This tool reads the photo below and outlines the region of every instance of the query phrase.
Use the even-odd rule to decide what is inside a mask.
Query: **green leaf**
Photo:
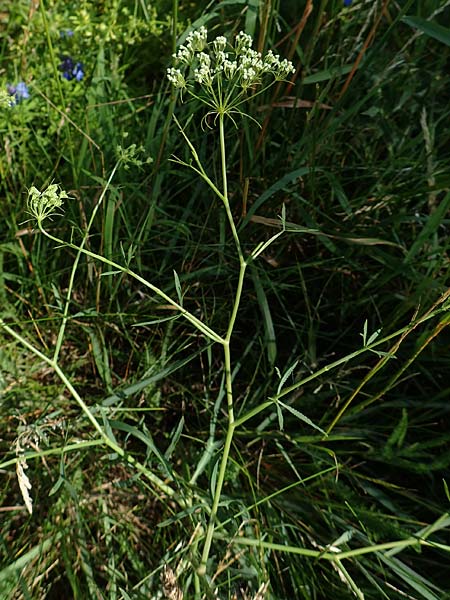
[[[192,361],[203,352],[203,347],[202,349],[184,359],[174,362],[159,370],[153,375],[142,379],[128,386],[116,389],[113,394],[102,401],[102,406],[108,407],[115,404],[143,391],[146,387],[150,386],[172,374]]]
[[[63,477],[59,476],[57,481],[56,482],[52,487],[50,491],[48,492],[48,496],[50,497],[56,493],[58,491],[65,481]]]
[[[181,286],[178,274],[175,270],[173,270],[175,285],[177,295],[180,306],[184,305],[183,304],[183,299]]]
[[[302,413],[296,409],[278,400],[276,405],[280,404],[282,406],[300,420],[312,427],[321,433],[325,436],[328,434],[307,417]]]
[[[111,428],[123,431],[143,442],[147,447],[156,457],[168,477],[173,481],[173,477],[171,473],[171,468],[165,457],[161,453],[155,445],[148,429],[144,432],[124,422],[115,420],[109,420],[109,424]]]
[[[108,392],[112,392],[112,376],[110,368],[108,353],[102,330],[98,327],[96,331],[92,328],[83,326],[83,328],[88,335],[91,345],[93,357],[100,377],[106,386]]]
[[[267,352],[267,357],[270,367],[273,368],[277,357],[277,344],[275,331],[270,306],[263,286],[260,280],[257,269],[251,268],[252,277],[260,310],[262,314],[265,334],[265,344]]]
[[[367,345],[371,345],[379,336],[381,332],[381,328],[380,328],[370,335],[367,341]]]
[[[276,403],[276,408],[279,426],[280,431],[283,431],[284,429],[284,420],[282,411],[279,405],[278,400]]]
[[[450,503],[450,494],[448,485],[445,479],[443,479],[443,483],[444,489],[446,496]]]
[[[382,553],[377,553],[377,556],[390,567],[393,572],[408,585],[425,600],[438,600],[443,598],[439,589],[431,582],[423,577],[417,572],[412,569],[399,560]],[[438,591],[439,596],[435,595],[431,587]]]
[[[368,323],[367,318],[364,323],[363,330],[363,331],[360,335],[362,336],[363,340],[363,346],[364,348],[367,344],[367,339],[368,327]]]
[[[184,426],[184,417],[182,416],[175,431],[172,434],[172,438],[170,443],[163,456],[168,460],[170,460],[172,454],[181,436],[182,431]]]
[[[434,212],[431,213],[421,232],[419,234],[409,250],[405,259],[405,262],[409,262],[422,248],[427,242],[436,232],[440,226],[450,206],[450,191],[442,200]]]
[[[262,194],[251,207],[242,223],[240,230],[249,222],[251,217],[260,207],[266,201],[278,191],[283,189],[296,180],[310,173],[310,167],[302,167],[285,175]],[[322,171],[322,169],[316,167],[314,172]]]
[[[342,534],[333,542],[327,547],[337,547],[337,548],[351,540],[355,532],[353,529],[348,529]]]
[[[393,457],[393,447],[402,448],[408,427],[408,413],[406,408],[402,408],[402,415],[400,420],[391,434],[389,438],[383,451],[384,456],[389,459]]]
[[[285,384],[287,380],[295,369],[296,368],[299,361],[297,360],[288,369],[285,373],[281,376],[279,385],[277,391],[277,395],[280,393]]]
[[[173,516],[161,522],[157,523],[157,528],[163,528],[178,522],[185,518],[185,517],[195,513],[199,511],[199,508],[204,509],[203,505],[197,504],[193,506],[179,512],[178,512]]]
[[[196,482],[198,478],[204,471],[215,454],[222,445],[222,441],[214,441],[210,438],[207,443],[205,450],[197,464],[195,471],[191,478],[191,483]]]
[[[258,16],[259,8],[262,3],[258,0],[247,0],[247,6],[245,22],[245,32],[253,37],[255,36],[255,30]]]
[[[412,16],[406,16],[402,18],[402,21],[411,27],[420,31],[426,35],[435,39],[443,43],[448,46],[450,46],[450,29],[444,27],[435,23],[418,17]]]
[[[328,69],[306,76],[302,81],[303,84],[313,84],[332,79],[350,73],[353,68],[353,65],[347,65],[345,66],[340,66]]]

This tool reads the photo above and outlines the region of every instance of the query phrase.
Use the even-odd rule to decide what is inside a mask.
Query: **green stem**
[[[69,247],[95,259],[121,272],[126,274],[135,279],[151,290],[166,301],[175,308],[204,335],[216,342],[223,344],[225,340],[209,327],[176,302],[159,288],[155,286],[133,271],[115,262],[100,255],[85,249],[69,242],[66,242],[52,235],[42,227],[42,223],[38,223],[39,229],[44,235],[58,244]]]
[[[234,426],[237,428],[269,407],[274,406],[277,400],[287,395],[324,374],[335,369],[340,366],[365,353],[369,352],[391,340],[412,330],[412,329],[436,316],[442,312],[442,308],[437,308],[436,310],[429,312],[415,322],[412,322],[405,326],[388,335],[378,339],[372,343],[344,356],[337,360],[324,366],[320,369],[300,380],[290,386],[286,387],[266,401],[246,413],[237,419]],[[335,418],[327,430],[327,435],[331,432],[337,420]],[[442,303],[438,302],[436,305]]]
[[[28,461],[35,458],[40,458],[48,456],[56,455],[60,456],[73,451],[79,452],[82,449],[103,445],[103,440],[98,438],[91,440],[85,440],[62,446],[63,447],[50,448],[45,450],[21,452],[20,457]],[[4,469],[17,463],[17,456],[0,463],[0,469]]]
[[[432,542],[423,539],[412,537],[402,540],[378,544],[341,552],[337,552],[321,551],[263,541],[259,539],[242,537],[238,536],[230,542],[233,544],[248,546],[252,546],[278,552],[296,554],[333,562],[338,562],[358,556],[390,550],[397,549],[403,550],[405,548],[415,546],[438,547],[448,552],[450,550],[450,546]],[[217,539],[225,539],[223,535],[216,534]],[[229,539],[226,543],[230,543]]]
[[[240,265],[240,269],[238,279],[237,289],[236,290],[234,303],[225,339],[229,344],[233,332],[237,315],[239,308],[242,295],[245,273],[247,267],[247,263],[243,260],[242,260]]]
[[[195,148],[181,126],[181,125],[175,115],[173,115],[173,119],[174,119],[178,127],[181,134],[188,145],[195,161],[198,166],[198,169],[187,163],[175,157],[171,160],[184,166],[189,167],[197,173],[208,185],[221,200],[225,203],[225,197],[222,193],[217,187],[211,180],[206,173],[195,149]]]
[[[225,442],[222,454],[221,462],[214,492],[213,502],[211,511],[200,565],[198,571],[198,575],[205,575],[214,532],[217,513],[221,497],[223,485],[227,468],[229,455],[233,438],[235,428],[234,421],[233,398],[231,376],[231,358],[229,344],[224,344],[225,368],[228,415],[228,425]]]
[[[198,572],[201,576],[206,573],[206,566],[212,542],[214,532],[217,513],[228,463],[229,455],[234,434],[236,427],[234,413],[231,360],[230,343],[236,320],[242,294],[245,272],[247,265],[241,256],[241,260],[238,284],[236,291],[234,303],[225,340],[223,343],[225,367],[225,380],[227,401],[228,419],[228,425],[224,447],[219,471],[214,492],[213,503],[204,546],[201,563]]]
[[[223,189],[222,198],[233,235],[240,263],[239,276],[231,315],[225,338],[222,343],[224,351],[225,379],[228,419],[227,431],[218,475],[214,491],[213,502],[200,565],[198,571],[199,576],[205,574],[215,528],[218,508],[219,506],[235,429],[234,406],[233,399],[232,376],[230,344],[241,300],[245,274],[247,264],[244,259],[240,242],[229,205],[227,186],[226,157],[224,129],[224,116],[219,114],[222,176],[222,183]]]
[[[223,195],[224,199],[228,200],[228,188],[227,179],[226,156],[225,140],[224,127],[224,115],[220,113],[219,118],[219,133],[220,143],[221,159],[222,179],[222,183]]]
[[[229,203],[227,187],[226,155],[224,125],[224,114],[219,114],[219,132],[221,156],[222,179],[223,185],[223,193],[222,198],[225,208],[229,223],[235,243],[241,265],[241,270],[244,260],[242,250],[238,234],[234,222]]]
[[[104,444],[116,453],[129,464],[131,465],[164,493],[170,497],[175,497],[175,491],[157,476],[147,469],[147,468],[125,452],[115,441],[108,436],[89,408],[60,367],[55,361],[49,358],[14,330],[0,319],[0,325],[5,331],[53,369],[66,387],[94,428],[98,433]],[[184,508],[184,502],[178,499],[179,504]]]
[[[172,32],[171,30],[172,38],[172,53],[176,52],[177,35],[178,15],[178,0],[173,0],[172,5],[172,28],[171,26]]]

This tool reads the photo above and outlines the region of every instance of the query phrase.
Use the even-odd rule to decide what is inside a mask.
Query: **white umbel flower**
[[[248,90],[262,91],[277,81],[282,80],[295,71],[293,64],[287,60],[282,60],[270,50],[264,55],[253,49],[251,36],[242,31],[238,33],[233,43],[227,41],[226,36],[218,36],[208,44],[206,27],[199,29],[188,34],[185,42],[174,55],[174,66],[167,70],[167,78],[177,88],[181,88],[208,106],[210,113],[224,114],[243,113],[239,107],[247,100]],[[196,86],[202,87],[201,93],[196,92]]]

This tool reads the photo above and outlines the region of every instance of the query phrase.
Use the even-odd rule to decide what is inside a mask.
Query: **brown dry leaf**
[[[161,575],[161,580],[163,588],[163,592],[164,596],[167,600],[183,600],[183,593],[181,589],[178,584],[176,576],[173,570],[169,565],[165,565]]]
[[[32,499],[28,491],[31,490],[32,486],[25,472],[28,467],[25,459],[18,459],[16,466],[16,472],[20,488],[25,505],[29,513],[32,514]]]

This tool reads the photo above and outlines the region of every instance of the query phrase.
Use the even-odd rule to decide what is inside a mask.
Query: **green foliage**
[[[133,598],[257,599],[450,598],[448,579],[449,533],[449,218],[448,4],[432,0],[396,4],[383,2],[256,2],[252,0],[191,3],[129,0],[33,3],[0,1],[0,140],[1,243],[0,248],[0,447],[2,452],[0,598]],[[207,28],[213,68],[226,50],[234,60],[235,38],[242,30],[263,58],[270,50],[295,66],[267,89],[257,73],[249,86],[231,88],[247,106],[224,122],[224,90],[243,82],[206,69],[204,57],[186,65],[174,46],[187,48],[203,25]],[[183,99],[166,78],[166,68],[182,68]]]

